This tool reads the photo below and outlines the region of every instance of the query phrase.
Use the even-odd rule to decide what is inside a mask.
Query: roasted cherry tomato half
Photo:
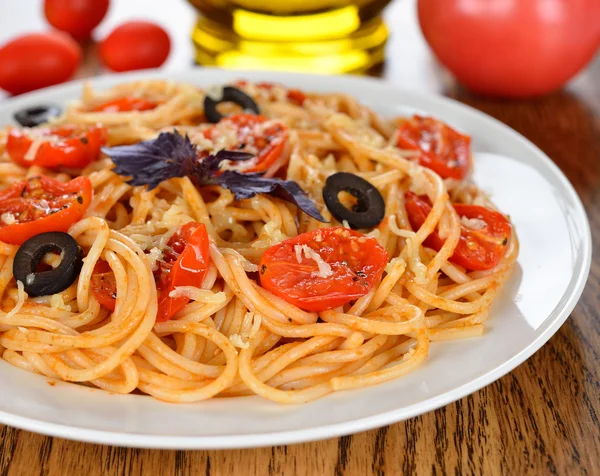
[[[164,259],[160,264],[157,278],[158,300],[157,322],[163,322],[168,320],[185,306],[190,300],[185,297],[170,297],[169,294],[178,286],[191,286],[200,287],[208,271],[210,262],[209,246],[210,242],[205,226],[198,223],[193,222],[183,225],[168,243],[168,250],[164,255]]]
[[[454,208],[461,219],[461,235],[450,261],[469,270],[485,270],[490,269],[497,265],[505,254],[512,229],[510,222],[501,214],[481,206],[453,204]],[[420,197],[409,191],[406,195],[406,208],[409,220],[413,229],[417,230],[422,226],[431,210],[431,205],[427,197]],[[435,230],[425,241],[424,245],[436,250],[442,249],[444,241]]]
[[[288,137],[288,130],[281,122],[268,119],[262,116],[250,114],[238,114],[226,117],[217,124],[204,132],[205,137],[215,142],[223,135],[223,130],[231,128],[237,138],[237,143],[228,147],[226,149],[252,153],[256,156],[252,159],[233,164],[230,168],[245,172],[262,172],[268,169],[282,154]]]
[[[35,165],[50,168],[82,168],[99,158],[101,146],[105,144],[107,135],[106,128],[99,126],[94,126],[87,128],[69,125],[56,127],[33,129],[12,129],[9,133],[6,146],[7,153],[13,161],[25,167]]]
[[[41,233],[53,231],[67,232],[71,225],[80,220],[92,201],[92,185],[89,179],[85,177],[78,177],[66,183],[60,182],[49,177],[41,176],[18,182],[4,190],[0,191],[0,241],[7,243],[20,245],[33,236]]]
[[[94,269],[90,282],[90,289],[92,293],[101,305],[114,312],[116,302],[117,292],[116,279],[107,262],[103,261],[98,261]]]
[[[423,117],[415,115],[409,120],[403,121],[400,125],[397,137],[397,144],[400,148],[410,150],[417,150],[421,153],[418,158],[419,164],[434,171],[443,178],[452,178],[461,180],[467,176],[471,165],[470,137],[461,134],[439,120],[429,117]]]
[[[292,304],[307,311],[323,311],[343,305],[368,293],[381,276],[388,261],[387,252],[377,241],[358,232],[341,227],[332,227],[311,231],[286,240],[266,250],[259,263],[259,273],[261,286]]]
[[[162,260],[158,261],[158,267],[155,273],[155,278],[158,294],[158,303],[157,322],[163,322],[168,320],[185,306],[190,300],[185,297],[172,297],[168,295],[178,286],[193,286],[200,287],[208,270],[210,261],[209,246],[210,242],[204,224],[191,222],[182,226],[169,241]],[[91,290],[94,295],[101,305],[111,310],[115,309],[117,287],[114,275],[105,262],[100,262],[96,265],[91,281]]]
[[[143,98],[131,97],[121,97],[101,104],[94,107],[91,111],[104,112],[108,112],[112,113],[117,112],[144,111],[151,110],[157,107],[158,103]]]

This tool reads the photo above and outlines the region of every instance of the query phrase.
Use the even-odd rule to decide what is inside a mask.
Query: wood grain
[[[540,351],[510,374],[473,395],[426,415],[376,430],[315,443],[237,451],[158,451],[118,448],[67,441],[0,426],[0,475],[119,475],[142,474],[178,475],[196,474],[203,475],[337,475],[482,474],[518,475],[523,474],[600,475],[600,235],[600,61],[599,57],[569,88],[542,99],[510,102],[479,98],[462,89],[436,67],[429,72],[447,95],[497,118],[530,139],[551,157],[573,183],[589,214],[594,243],[594,260],[588,284],[570,319]],[[419,64],[412,56],[412,63],[392,49],[386,68],[388,79],[398,82],[389,72],[397,70],[389,66]],[[79,76],[97,74],[100,70],[91,54]]]

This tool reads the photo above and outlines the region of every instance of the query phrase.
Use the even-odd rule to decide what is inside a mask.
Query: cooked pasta
[[[70,104],[62,115],[32,129],[5,128],[0,134],[0,349],[3,359],[17,367],[54,379],[97,387],[115,393],[140,392],[168,402],[194,402],[214,397],[257,395],[282,403],[304,403],[333,392],[379,384],[415,371],[427,358],[430,345],[438,341],[482,336],[491,305],[514,268],[519,242],[508,221],[468,176],[472,166],[467,137],[431,118],[384,118],[349,95],[338,93],[305,93],[279,85],[239,81],[235,86],[255,101],[264,122],[238,122],[238,105],[223,102],[216,112],[225,117],[216,124],[208,123],[205,97],[220,99],[219,93],[192,85],[146,80],[98,92],[86,84],[81,100]],[[175,130],[195,146],[199,163],[223,150],[243,150],[254,158],[226,159],[210,182],[202,184],[187,174],[157,181],[156,187],[132,184],[115,170],[117,148],[173,136]],[[16,278],[24,237],[50,231],[67,232],[80,246],[84,261],[62,291],[36,296],[30,290],[36,274],[57,270],[67,255],[46,247],[22,280]],[[383,220],[361,229],[332,213],[323,198],[328,177],[343,171],[368,183],[384,200]],[[227,170],[272,182],[294,181],[325,221],[280,193],[258,193],[240,200],[228,182]],[[375,210],[361,210],[361,198],[348,189],[331,196],[349,211],[373,221]],[[90,181],[90,193],[66,187],[54,203],[40,175],[69,186],[80,176]],[[191,259],[191,245],[202,270],[189,279],[182,260]],[[349,274],[347,260],[358,260],[371,272]],[[90,152],[93,136],[86,135],[89,128],[99,128],[98,148]],[[19,183],[21,196],[7,194]],[[295,283],[300,272],[313,278]],[[131,106],[133,97],[145,106]],[[82,213],[67,216],[80,205]],[[11,201],[27,200],[14,208]]]

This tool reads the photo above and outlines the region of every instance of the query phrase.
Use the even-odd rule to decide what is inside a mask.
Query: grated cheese
[[[16,219],[14,215],[9,212],[5,212],[0,215],[0,219],[7,225],[11,225],[16,223]]]
[[[32,143],[23,157],[25,161],[30,161],[30,162],[34,160],[37,154],[39,149],[41,146],[45,141],[43,138],[36,138]]]
[[[298,263],[302,263],[302,252],[306,258],[314,260],[318,266],[318,271],[312,273],[312,276],[323,278],[328,278],[334,274],[332,269],[330,265],[322,259],[320,255],[315,251],[307,245],[295,245],[294,249]]]
[[[222,101],[223,97],[224,89],[222,85],[215,85],[208,87],[205,91],[205,95],[217,102],[218,102]]]
[[[461,216],[460,220],[462,225],[469,229],[476,230],[480,230],[486,227],[487,223],[483,220],[478,218],[468,218],[465,216]]]
[[[72,309],[70,305],[65,304],[63,297],[61,294],[55,294],[51,296],[50,300],[50,304],[53,309],[61,310],[70,312]]]
[[[151,269],[155,272],[158,267],[158,266],[157,262],[163,258],[163,251],[161,250],[157,247],[153,247],[149,252],[147,255],[148,259],[149,260]]]

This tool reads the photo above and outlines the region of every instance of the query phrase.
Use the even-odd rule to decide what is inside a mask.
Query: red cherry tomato
[[[80,64],[82,55],[80,46],[69,36],[61,32],[49,32],[23,35],[5,44],[0,50],[0,87],[12,94],[19,94],[63,82],[71,78]]]
[[[421,117],[416,115],[411,119],[404,122],[399,126],[397,144],[399,148],[421,151],[418,160],[420,164],[434,171],[443,178],[452,178],[460,180],[467,176],[471,164],[470,137],[459,133],[442,122],[430,117]]]
[[[100,156],[100,148],[106,142],[107,132],[105,128],[100,126],[94,126],[87,128],[66,125],[52,128],[28,129],[12,129],[9,133],[6,146],[7,153],[13,161],[25,167],[36,165],[49,168],[83,168]],[[34,156],[29,160],[25,157],[36,139],[43,140]]]
[[[116,301],[116,296],[117,289],[115,276],[110,267],[106,261],[98,261],[94,269],[90,282],[90,290],[101,305],[114,312]]]
[[[548,93],[560,87],[588,63],[600,46],[600,2],[595,0],[455,0],[418,0],[418,16],[424,36],[438,58],[456,77],[462,83],[474,91],[484,94],[507,97],[528,97]]]
[[[208,271],[210,260],[209,246],[210,242],[205,226],[198,223],[192,222],[183,225],[168,243],[170,251],[165,253],[164,260],[160,262],[157,280],[158,298],[158,305],[157,322],[163,322],[168,320],[185,306],[190,300],[185,297],[170,297],[169,294],[178,286],[193,286],[200,287]]]
[[[497,265],[505,254],[512,229],[510,222],[501,214],[480,206],[457,204],[453,204],[458,216],[483,223],[483,227],[476,229],[461,224],[461,235],[450,261],[469,270],[485,270],[490,269]],[[418,230],[423,224],[432,208],[427,197],[420,197],[409,191],[406,195],[406,208],[409,220],[414,230]],[[439,251],[445,242],[435,230],[425,241],[424,245]]]
[[[157,322],[163,322],[168,320],[185,306],[190,300],[185,297],[170,297],[169,294],[178,286],[194,286],[199,287],[207,273],[210,261],[209,246],[210,242],[204,224],[191,222],[182,226],[169,241],[162,260],[158,264],[158,268],[155,274],[155,278],[158,294],[158,303]],[[90,289],[100,304],[114,312],[117,288],[114,275],[105,262],[100,262],[96,265],[91,281]]]
[[[218,138],[220,127],[229,125],[235,129],[238,142],[234,147],[229,147],[230,150],[248,151],[255,154],[254,158],[236,164],[232,164],[230,168],[245,172],[262,172],[266,170],[281,156],[288,137],[287,128],[281,122],[271,121],[264,117],[250,114],[239,114],[226,117],[220,121],[218,126],[207,129],[203,134],[209,139],[214,140]]]
[[[108,112],[112,113],[117,112],[142,111],[151,110],[157,107],[159,105],[152,101],[147,100],[143,98],[129,97],[122,97],[106,102],[95,107],[91,110],[98,112]]]
[[[152,68],[156,68],[162,65],[168,57],[170,50],[170,38],[166,31],[156,24],[143,21],[130,21],[119,26],[114,30],[101,42],[99,52],[103,63],[112,70],[117,72]]]
[[[370,238],[358,232],[341,227],[332,227],[308,232],[286,240],[266,250],[259,263],[260,285],[274,294],[304,310],[318,312],[340,306],[367,294],[381,276],[388,260],[387,252],[374,238]],[[314,257],[326,263],[320,266]]]
[[[44,13],[49,23],[57,29],[67,32],[76,39],[81,40],[88,38],[95,27],[102,21],[108,10],[109,4],[109,0],[44,0]]]
[[[78,177],[67,183],[63,183],[48,177],[42,176],[18,182],[4,190],[0,191],[0,241],[7,243],[20,245],[33,236],[44,232],[57,231],[67,232],[71,225],[81,218],[91,203],[92,197],[92,186],[90,180],[85,177]]]

